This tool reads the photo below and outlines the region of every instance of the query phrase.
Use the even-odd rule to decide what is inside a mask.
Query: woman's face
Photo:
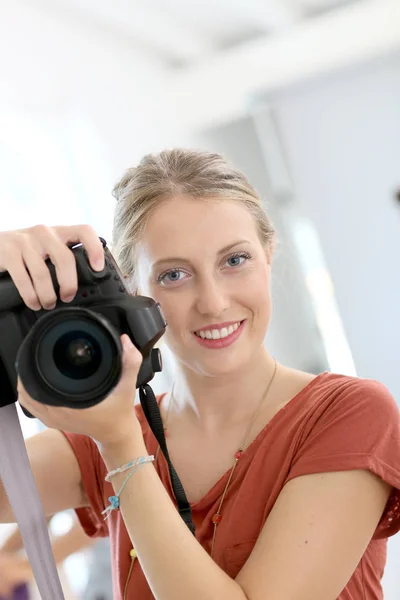
[[[140,293],[152,297],[159,302],[168,325],[164,339],[179,362],[198,373],[210,376],[226,375],[246,365],[261,349],[268,325],[271,311],[270,288],[270,266],[267,252],[260,241],[252,215],[240,204],[227,200],[196,200],[179,197],[162,202],[152,214],[147,224],[138,252],[138,276]]]

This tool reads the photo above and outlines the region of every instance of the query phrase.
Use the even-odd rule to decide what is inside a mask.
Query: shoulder
[[[293,417],[297,424],[301,419],[305,426],[313,427],[317,423],[333,421],[338,418],[345,418],[359,421],[364,418],[368,420],[373,414],[378,422],[391,421],[400,427],[400,413],[398,404],[386,386],[379,381],[336,373],[324,372],[316,376],[308,373],[290,371],[286,380],[293,383],[288,385],[285,394],[293,408],[286,411],[289,418]]]
[[[375,380],[330,373],[323,373],[312,382],[304,402],[303,425],[299,433],[300,439],[299,452],[310,451],[317,456],[329,456],[333,452],[338,455],[365,453],[377,455],[394,452],[398,458],[400,454],[400,410],[394,398],[385,385]]]
[[[324,373],[316,378],[311,385],[309,398],[314,397],[308,404],[306,400],[306,417],[298,431],[295,450],[291,462],[291,467],[286,482],[299,476],[320,473],[356,470],[368,470],[393,487],[400,490],[400,410],[394,398],[385,385],[375,380],[328,373]]]
[[[399,417],[399,408],[397,403],[393,396],[386,386],[380,382],[372,379],[362,378],[333,373],[323,373],[314,380],[314,390],[322,405],[326,408],[345,410],[350,410],[357,409],[361,414],[365,411],[372,411],[373,414],[378,413],[383,416],[390,414]]]

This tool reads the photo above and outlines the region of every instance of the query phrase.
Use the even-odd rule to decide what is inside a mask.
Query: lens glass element
[[[106,389],[111,388],[119,376],[120,354],[118,336],[111,333],[98,319],[85,316],[79,317],[73,315],[72,317],[53,321],[42,333],[37,343],[35,357],[36,369],[39,376],[49,388],[60,394],[70,397],[75,402],[79,402],[79,397],[96,396]]]
[[[62,335],[54,345],[53,354],[54,363],[62,374],[73,379],[85,379],[93,375],[98,369],[101,363],[102,350],[97,340],[87,332],[80,330],[73,330]]]

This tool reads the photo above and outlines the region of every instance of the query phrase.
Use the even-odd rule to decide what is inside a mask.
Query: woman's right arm
[[[88,502],[82,486],[80,468],[76,457],[68,441],[60,431],[49,429],[25,440],[31,466],[45,514],[50,516],[63,510],[87,506]],[[15,518],[4,487],[0,480],[0,523],[15,523]]]

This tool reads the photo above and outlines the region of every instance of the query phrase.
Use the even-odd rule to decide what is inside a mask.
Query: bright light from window
[[[293,226],[294,241],[303,270],[316,315],[318,325],[322,338],[331,371],[356,377],[356,369],[346,337],[336,301],[332,282],[324,261],[316,230],[307,219],[299,219]]]

